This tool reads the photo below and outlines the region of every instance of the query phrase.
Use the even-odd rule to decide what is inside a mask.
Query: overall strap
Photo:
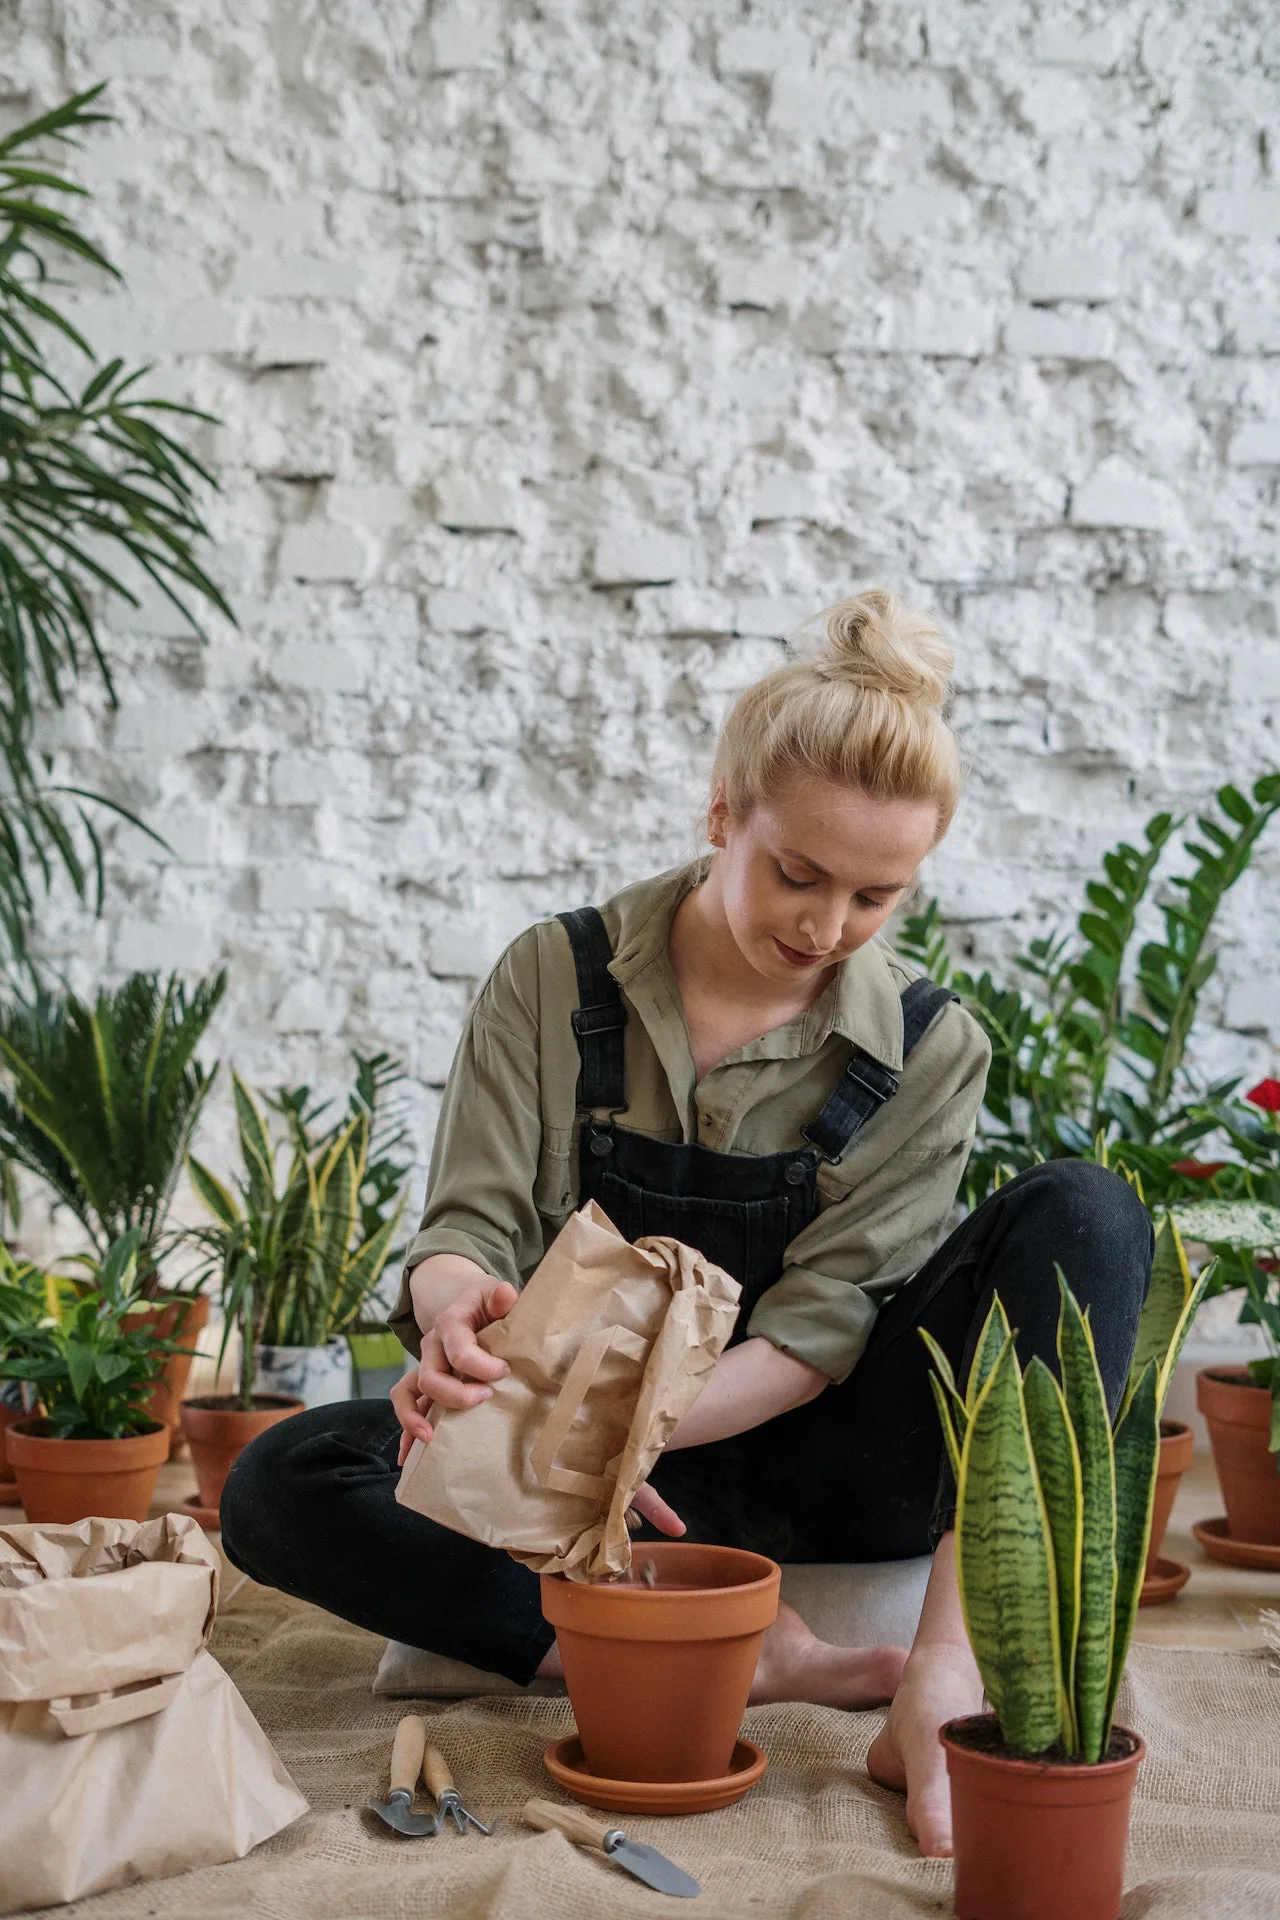
[[[839,1162],[856,1132],[898,1091],[899,1077],[856,1046],[840,1081],[814,1121],[801,1134],[830,1164]],[[934,1018],[956,995],[924,976],[911,982],[902,994],[904,1063]]]
[[[625,1112],[624,1032],[627,1016],[618,984],[608,969],[614,955],[602,917],[594,905],[557,914],[569,938],[576,969],[579,1005],[571,1017],[582,1062],[578,1104],[580,1112],[606,1108]]]

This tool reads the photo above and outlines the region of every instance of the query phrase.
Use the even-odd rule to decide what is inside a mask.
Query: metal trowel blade
[[[651,1888],[665,1894],[683,1897],[697,1897],[701,1891],[699,1883],[662,1853],[647,1844],[635,1842],[623,1836],[606,1842],[607,1856]]]
[[[441,1822],[438,1815],[416,1814],[411,1811],[412,1794],[405,1791],[393,1791],[388,1802],[381,1803],[371,1798],[367,1804],[392,1830],[406,1837],[430,1837],[438,1834]]]

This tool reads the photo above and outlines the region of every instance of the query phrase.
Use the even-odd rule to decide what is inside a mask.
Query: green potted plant
[[[127,1324],[136,1281],[139,1233],[136,1227],[112,1242],[96,1272],[96,1284],[61,1313],[31,1320],[28,1300],[8,1283],[0,1284],[0,1337],[6,1348],[5,1370],[36,1393],[41,1411],[16,1421],[7,1431],[7,1449],[28,1520],[38,1523],[74,1521],[91,1515],[146,1520],[158,1472],[168,1453],[168,1429],[147,1414],[146,1402],[172,1342]]]
[[[16,1259],[0,1244],[0,1506],[18,1504],[18,1490],[7,1457],[5,1430],[34,1409],[34,1397],[19,1379],[11,1378],[5,1363],[10,1351],[18,1353],[24,1333],[56,1308],[56,1296],[45,1273],[29,1261]]]
[[[0,1153],[40,1178],[81,1225],[98,1260],[121,1235],[136,1231],[138,1277],[130,1313],[155,1339],[171,1343],[150,1403],[152,1415],[174,1430],[195,1342],[208,1320],[210,1302],[200,1293],[168,1286],[161,1270],[177,1239],[164,1231],[188,1144],[218,1069],[202,1067],[195,1053],[225,992],[226,974],[221,972],[188,990],[177,978],[135,973],[118,988],[100,990],[92,1004],[73,994],[44,992],[0,1006],[0,1096]]]
[[[1130,1797],[1143,1742],[1112,1721],[1144,1574],[1157,1469],[1160,1411],[1181,1342],[1208,1281],[1205,1274],[1179,1306],[1162,1285],[1149,1294],[1139,1332],[1138,1370],[1112,1427],[1089,1326],[1064,1282],[1057,1345],[1062,1384],[1038,1357],[1021,1370],[1004,1310],[995,1300],[963,1396],[945,1357],[931,1340],[934,1390],[957,1486],[957,1572],[967,1631],[993,1712],[949,1722],[942,1730],[952,1791],[957,1913],[972,1920],[1116,1920],[1121,1901]]]
[[[230,1252],[242,1285],[253,1286],[257,1390],[294,1394],[310,1406],[351,1396],[351,1353],[346,1339],[378,1287],[400,1222],[404,1198],[366,1208],[360,1199],[368,1176],[371,1113],[361,1102],[335,1127],[319,1132],[307,1088],[282,1091],[272,1103],[285,1120],[285,1141],[274,1141],[263,1111],[238,1076],[233,1077],[243,1172],[237,1197],[192,1156],[189,1167],[195,1189],[217,1221],[210,1243],[224,1261]],[[284,1151],[289,1157],[282,1184],[277,1166]],[[236,1264],[237,1248],[253,1250]]]

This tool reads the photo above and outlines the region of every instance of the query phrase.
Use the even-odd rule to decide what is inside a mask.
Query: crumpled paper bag
[[[396,1492],[399,1502],[460,1533],[505,1550],[532,1569],[584,1582],[626,1574],[632,1557],[625,1510],[680,1420],[693,1404],[735,1327],[739,1284],[689,1246],[662,1236],[627,1242],[596,1203],[589,1202],[563,1227],[507,1317],[482,1330],[478,1342],[511,1367],[488,1400],[468,1410],[433,1409],[431,1444],[414,1443]]]
[[[124,1884],[238,1858],[308,1809],[231,1680],[205,1648],[216,1611],[219,1560],[195,1521],[171,1515],[146,1523],[96,1518],[61,1526],[15,1525],[0,1532],[0,1914],[59,1903]]]

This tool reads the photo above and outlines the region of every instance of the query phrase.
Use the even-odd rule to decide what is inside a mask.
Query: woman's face
[[[917,867],[937,837],[937,805],[931,801],[878,800],[861,791],[810,776],[797,776],[778,798],[742,819],[734,819],[718,791],[708,815],[712,843],[721,848],[715,860],[717,887],[731,934],[743,957],[763,979],[782,985],[813,977],[856,951],[881,927],[914,880]]]

